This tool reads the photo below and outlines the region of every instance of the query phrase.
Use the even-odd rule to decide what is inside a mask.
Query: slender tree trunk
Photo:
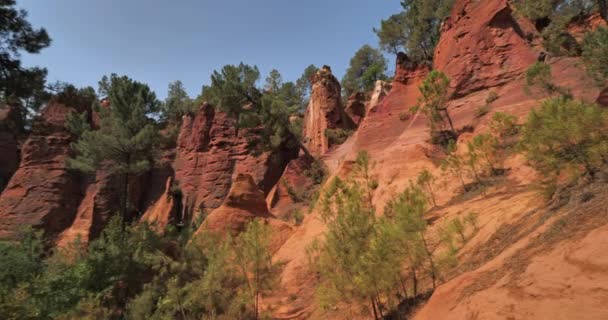
[[[377,311],[375,302],[373,297],[370,297],[370,300],[372,305],[373,315],[375,320],[378,320],[378,313]]]
[[[449,123],[451,129],[454,134],[456,134],[456,132],[455,128],[453,124],[453,122],[446,107],[444,110],[445,115]]]
[[[408,298],[407,290],[405,281],[402,278],[400,281],[402,291],[403,291],[404,300]]]
[[[459,170],[458,175],[458,176],[462,185],[463,189],[463,193],[464,192],[468,191],[466,189],[466,185],[462,176],[462,174]]]
[[[413,295],[414,299],[417,295],[418,280],[416,274],[416,270],[414,269],[412,269],[412,277]]]
[[[429,193],[430,193],[433,206],[433,207],[437,207],[436,202],[432,186],[432,183],[430,182],[428,182],[427,185],[429,189]]]
[[[421,239],[422,239],[426,254],[427,254],[431,268],[431,275],[433,287],[434,290],[436,287],[436,270],[432,254],[429,249],[425,237],[424,239],[424,234],[421,234]]]
[[[126,223],[128,210],[129,194],[129,173],[125,173],[124,175],[123,192],[123,199],[121,207],[122,222],[122,226],[123,232],[126,228]]]
[[[377,308],[378,306],[378,310],[380,318],[378,319],[382,319],[384,318],[382,305],[381,304],[378,294],[376,294],[376,299],[375,297]]]
[[[496,169],[495,168],[491,162],[488,155],[484,152],[483,154],[484,158],[488,164],[491,170],[492,175],[494,175],[496,173]]]

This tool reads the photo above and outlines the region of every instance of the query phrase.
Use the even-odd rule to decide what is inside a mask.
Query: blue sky
[[[25,65],[39,65],[49,69],[49,81],[65,81],[81,86],[89,85],[97,87],[97,82],[104,74],[119,73],[149,84],[161,98],[165,96],[168,82],[181,79],[190,95],[197,96],[202,85],[208,83],[211,72],[227,64],[237,64],[242,61],[260,68],[263,78],[273,68],[278,69],[286,80],[297,79],[308,64],[329,64],[340,79],[354,53],[363,44],[377,45],[377,39],[371,28],[378,26],[380,20],[400,10],[399,0],[18,0],[16,5],[29,11],[29,19],[35,27],[45,27],[53,40],[52,45],[37,55],[23,55]],[[393,65],[392,56],[388,64]]]

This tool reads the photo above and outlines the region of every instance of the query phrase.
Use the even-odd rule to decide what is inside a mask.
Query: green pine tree
[[[21,129],[25,124],[28,109],[37,110],[48,97],[45,87],[47,69],[35,67],[27,68],[22,65],[20,58],[22,51],[31,54],[36,54],[50,45],[51,39],[44,28],[34,29],[27,19],[27,11],[15,8],[16,0],[2,0],[0,4],[0,102],[9,103],[15,106],[21,107]]]
[[[386,73],[386,61],[381,52],[368,45],[364,45],[358,50],[350,61],[350,64],[342,80],[342,85],[347,97],[356,92],[368,92],[372,90],[377,80],[383,80],[387,79]]]
[[[135,81],[125,76],[120,77],[114,74],[109,77],[104,77],[100,83],[100,93],[106,96],[110,107],[99,107],[100,122],[98,131],[86,128],[78,140],[73,146],[76,156],[68,160],[68,167],[84,172],[93,172],[103,167],[112,174],[122,177],[122,185],[120,211],[124,220],[128,220],[130,209],[130,186],[134,179],[151,168],[156,160],[160,139],[160,135],[155,123],[149,116],[158,111],[159,103],[155,95],[147,85]],[[69,126],[74,127],[72,122]]]

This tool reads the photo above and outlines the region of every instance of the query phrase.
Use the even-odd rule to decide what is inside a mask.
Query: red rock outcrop
[[[65,229],[71,225],[83,193],[77,176],[68,170],[65,163],[70,154],[71,134],[64,128],[65,116],[74,109],[52,101],[43,111],[41,116],[33,125],[33,132],[23,146],[20,165],[4,191],[0,196],[0,238],[15,238],[22,227],[31,226],[45,230],[47,235],[52,239]]]
[[[366,105],[366,114],[372,109],[379,105],[389,93],[392,87],[390,83],[380,80],[376,81],[376,82],[370,98]]]
[[[267,204],[275,215],[281,218],[290,214],[292,210],[298,209],[297,204],[292,195],[289,194],[290,190],[299,194],[303,194],[307,190],[311,190],[315,182],[310,177],[306,175],[306,171],[311,169],[311,166],[314,160],[309,156],[303,155],[298,158],[290,161],[286,167],[280,180],[279,181],[267,196]]]
[[[157,231],[162,233],[171,222],[176,219],[179,212],[177,212],[178,207],[176,203],[176,197],[172,189],[173,185],[173,180],[171,177],[167,179],[164,192],[156,202],[152,204],[141,218],[141,221],[147,222]],[[177,200],[182,200],[178,198]]]
[[[120,196],[116,191],[121,189],[119,179],[110,175],[104,170],[99,170],[93,177],[89,177],[83,187],[84,195],[77,208],[76,214],[70,226],[64,231],[60,235],[57,240],[58,247],[65,247],[77,241],[82,245],[86,245],[91,240],[97,237],[101,232],[113,214],[116,214],[117,203],[120,203]]]
[[[333,74],[328,66],[325,66],[311,77],[312,89],[311,98],[304,117],[304,144],[312,155],[319,156],[327,152],[330,146],[325,133],[327,129],[351,129],[353,124],[344,111],[341,100],[341,87],[339,82]]]
[[[265,199],[264,194],[255,183],[252,176],[245,174],[239,174],[235,179],[229,193],[224,202],[220,207],[212,211],[197,232],[199,234],[206,231],[219,233],[230,232],[234,237],[245,230],[248,223],[255,219],[261,219],[272,228],[271,243],[271,247],[275,250],[284,242],[291,233],[291,227],[285,223],[275,218],[268,210]]]
[[[237,135],[235,120],[229,117],[223,112],[216,112],[210,104],[203,104],[195,117],[185,116],[178,139],[176,158],[174,163],[175,179],[183,195],[184,218],[189,219],[219,207],[227,196],[234,178],[242,172],[252,176],[256,184],[265,193],[269,192],[279,178],[287,162],[294,155],[287,154],[263,154],[255,157],[247,148],[249,131],[240,129]]]
[[[15,109],[9,105],[6,105],[0,108],[0,194],[9,181],[9,180],[17,169],[19,165],[19,147],[17,139],[17,119],[15,119],[18,115]]]
[[[535,52],[531,47],[528,41],[528,35],[535,32],[534,28],[529,22],[516,19],[507,0],[485,1],[466,0],[455,2],[451,16],[447,18],[442,27],[442,36],[436,48],[434,63],[435,68],[446,73],[450,79],[456,97],[465,95],[485,88],[498,86],[510,82],[522,74],[537,58],[539,52]]]
[[[361,92],[354,92],[348,99],[347,104],[345,110],[346,114],[350,117],[357,127],[365,116],[367,111],[366,108],[366,97],[365,93]]]

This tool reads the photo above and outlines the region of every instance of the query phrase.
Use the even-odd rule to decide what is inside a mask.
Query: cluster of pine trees
[[[171,229],[161,237],[150,225],[141,224],[125,227],[120,217],[116,215],[98,238],[90,243],[85,251],[78,241],[68,248],[56,249],[51,253],[45,250],[46,244],[40,232],[25,231],[23,240],[17,243],[0,242],[0,313],[3,319],[229,319],[260,319],[265,317],[259,306],[259,297],[276,284],[276,266],[271,262],[268,248],[270,233],[267,225],[256,221],[250,223],[245,231],[237,237],[220,237],[215,234],[201,234],[193,239],[190,228],[181,232]]]
[[[430,288],[434,289],[443,278],[443,274],[457,263],[456,254],[459,247],[453,236],[460,235],[462,243],[466,242],[469,234],[468,221],[477,228],[475,214],[449,221],[443,226],[441,240],[429,235],[429,225],[425,215],[434,203],[432,192],[432,175],[427,171],[423,171],[417,180],[386,204],[383,214],[377,214],[373,201],[373,192],[379,185],[371,173],[373,164],[368,153],[362,152],[358,155],[352,174],[346,180],[334,179],[326,189],[318,205],[322,219],[328,229],[321,240],[314,242],[308,249],[311,268],[318,276],[320,282],[316,292],[321,307],[330,309],[345,303],[363,306],[363,310],[347,309],[374,315],[374,319],[382,319],[409,298],[414,299]],[[422,280],[428,280],[423,286]]]

